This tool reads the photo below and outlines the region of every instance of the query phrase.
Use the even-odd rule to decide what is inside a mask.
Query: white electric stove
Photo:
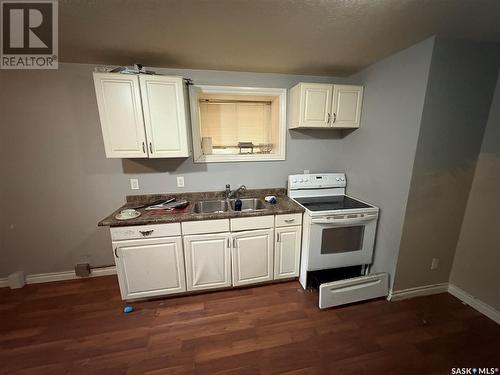
[[[354,266],[362,266],[363,273],[368,273],[369,266],[372,262],[379,208],[368,203],[345,194],[346,184],[345,173],[323,173],[313,174],[290,175],[288,179],[288,196],[304,207],[303,231],[300,276],[299,280],[304,289],[308,286],[308,277],[315,271],[337,269]],[[319,285],[320,299],[320,308],[324,308],[371,298],[387,295],[388,291],[388,275],[384,273],[375,275],[369,275],[323,283]]]

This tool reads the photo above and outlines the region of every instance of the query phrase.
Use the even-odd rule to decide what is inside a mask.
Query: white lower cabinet
[[[274,249],[273,245],[274,229],[270,229],[252,230],[232,233],[232,265],[233,285],[236,286],[258,283],[273,280],[273,257]]]
[[[186,272],[187,290],[191,291],[218,288],[227,287],[231,286],[230,236],[230,233],[217,233],[215,234],[189,235],[184,237],[184,250],[186,265]]]
[[[274,279],[282,279],[296,277],[299,275],[299,269],[302,227],[300,226],[292,226],[288,227],[275,228],[275,240],[274,263]]]
[[[112,243],[122,299],[135,299],[186,292],[255,284],[280,279],[298,277],[302,233],[301,214],[282,215],[199,221],[111,228]]]
[[[184,260],[182,249],[182,241],[180,236],[170,237],[117,241],[113,243],[114,254],[122,299],[132,299],[186,292]]]

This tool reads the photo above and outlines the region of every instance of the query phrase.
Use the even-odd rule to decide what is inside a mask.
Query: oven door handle
[[[338,219],[330,218],[321,218],[313,219],[310,221],[314,224],[328,224],[339,225],[360,224],[366,223],[368,222],[376,219],[377,217],[376,215],[366,217],[362,218]]]

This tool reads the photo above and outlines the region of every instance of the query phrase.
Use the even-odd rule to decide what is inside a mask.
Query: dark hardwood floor
[[[134,303],[135,311],[130,314],[123,314],[116,277],[97,278],[28,286],[19,290],[0,289],[0,374],[95,374],[207,374],[211,373],[244,374],[450,374],[453,367],[500,367],[500,326],[448,294],[443,294],[391,303],[383,299],[321,311],[317,307],[318,293],[302,291],[297,281],[252,288]]]

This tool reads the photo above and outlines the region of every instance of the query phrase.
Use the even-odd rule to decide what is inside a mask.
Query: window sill
[[[285,155],[279,154],[243,154],[241,155],[203,155],[193,161],[196,163],[212,163],[235,162],[244,162],[267,161],[285,161]]]

